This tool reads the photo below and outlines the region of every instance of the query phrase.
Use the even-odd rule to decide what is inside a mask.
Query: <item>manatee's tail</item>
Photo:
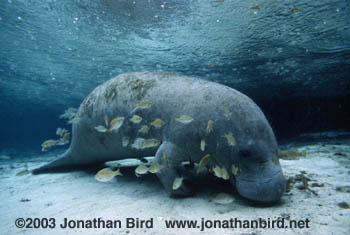
[[[71,152],[70,147],[68,150],[57,159],[49,163],[38,168],[32,170],[32,174],[37,174],[53,172],[63,171],[67,170],[67,167],[70,167],[75,164],[74,163],[73,157]]]

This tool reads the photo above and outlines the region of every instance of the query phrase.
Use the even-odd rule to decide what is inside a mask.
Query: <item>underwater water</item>
[[[121,73],[142,70],[152,70],[172,72],[198,77],[230,86],[246,94],[262,107],[277,135],[283,137],[295,136],[303,132],[316,132],[349,128],[349,123],[346,118],[349,114],[350,12],[348,1],[284,1],[278,4],[267,1],[198,1],[116,0],[37,1],[33,0],[11,1],[0,2],[0,26],[1,36],[0,67],[1,147],[30,148],[53,136],[57,126],[64,124],[57,118],[67,107],[78,107],[82,101],[97,85]],[[286,125],[286,117],[292,122]],[[251,9],[255,4],[260,9]]]
[[[119,194],[122,206],[117,208],[128,212],[120,215],[132,217],[134,210],[140,218],[156,217],[166,217],[166,211],[173,210],[169,216],[193,219],[213,215],[221,218],[235,211],[249,219],[257,215],[281,216],[313,219],[314,231],[341,234],[349,230],[349,194],[350,84],[350,0],[321,0],[317,1],[299,0],[274,1],[200,0],[46,0],[2,0],[0,4],[0,183],[4,196],[9,200],[0,205],[1,211],[7,211],[11,216],[0,224],[9,235],[24,232],[31,234],[45,234],[47,230],[16,229],[12,222],[18,217],[25,217],[16,213],[25,204],[25,216],[73,216],[81,210],[87,217],[114,216],[114,211],[106,205],[114,204],[114,194]],[[115,181],[126,187],[125,191],[101,184],[97,186],[93,176],[100,168],[81,172],[53,175],[48,180],[45,175],[28,176],[26,170],[35,168],[58,157],[69,147],[69,143],[55,146],[46,151],[42,151],[42,143],[47,140],[61,138],[56,135],[57,128],[64,128],[71,132],[71,125],[61,115],[70,107],[77,108],[95,87],[118,75],[136,71],[162,71],[195,77],[229,86],[249,96],[263,111],[273,130],[281,149],[292,151],[280,157],[282,168],[287,179],[300,187],[286,194],[283,204],[276,209],[246,209],[247,205],[243,202],[229,208],[205,206],[212,191],[200,190],[199,199],[184,199],[181,207],[177,207],[179,201],[172,201],[154,176],[146,176],[141,182],[134,178],[133,170],[125,172],[126,177]],[[308,188],[300,174],[308,178],[311,183],[324,184],[325,187]],[[77,200],[75,210],[70,210],[66,200]],[[182,211],[188,207],[200,209],[185,216]],[[220,191],[227,186],[217,186],[214,180],[211,185],[215,192]],[[176,232],[160,227],[154,234]],[[242,230],[263,235],[270,230]],[[159,200],[164,202],[155,213],[151,213]],[[72,191],[59,198],[54,195],[63,194],[64,188]],[[136,234],[150,230],[131,230]],[[43,203],[34,200],[37,196],[43,198]],[[47,211],[42,215],[35,208]],[[142,209],[138,208],[142,203],[148,204]],[[285,230],[286,234],[293,234],[293,230]],[[309,230],[302,230],[306,234],[314,234]],[[103,196],[107,201],[97,201]],[[87,200],[83,194],[91,194]],[[271,233],[279,235],[279,229]],[[325,219],[329,215],[333,216],[331,220]],[[130,230],[119,230],[125,234]],[[317,210],[323,211],[314,216]],[[53,230],[57,234],[63,231]]]

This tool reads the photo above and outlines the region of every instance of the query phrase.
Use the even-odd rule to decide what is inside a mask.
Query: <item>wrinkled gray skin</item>
[[[273,131],[261,110],[250,98],[231,88],[215,83],[195,78],[160,72],[134,72],[120,75],[98,86],[83,102],[80,106],[77,114],[81,121],[73,125],[72,141],[69,149],[59,159],[33,171],[34,174],[48,172],[53,169],[66,166],[90,164],[133,157],[141,158],[154,155],[157,162],[163,163],[163,153],[167,153],[169,167],[162,170],[156,174],[164,186],[172,195],[192,195],[192,189],[184,182],[180,188],[176,190],[172,189],[174,179],[179,176],[177,167],[184,161],[199,163],[203,156],[209,153],[212,157],[208,165],[211,168],[217,165],[226,168],[230,175],[230,181],[243,197],[262,202],[274,202],[280,200],[285,188],[285,180],[277,157],[278,147]],[[124,125],[116,132],[108,133],[100,133],[93,128],[99,125],[104,125],[104,118],[105,114],[111,119],[118,117],[125,117]],[[155,138],[162,141],[159,146],[143,149],[136,149],[131,146],[137,137],[148,139]],[[161,119],[166,123],[160,129],[152,127],[146,135],[138,132],[141,126],[149,123],[157,118]],[[133,108],[131,106],[145,100],[152,100],[152,105],[149,109]],[[188,124],[181,123],[174,120],[183,115],[192,116],[195,120]],[[236,142],[235,146],[230,146],[224,134],[232,133]],[[128,120],[135,114],[140,115],[143,119],[141,123],[135,124]],[[214,120],[213,131],[207,134],[205,130],[209,120]],[[205,139],[207,145],[205,151],[201,151],[200,146],[201,139]],[[232,163],[240,169],[234,176],[231,171]],[[127,147],[122,146],[122,137],[130,138]]]

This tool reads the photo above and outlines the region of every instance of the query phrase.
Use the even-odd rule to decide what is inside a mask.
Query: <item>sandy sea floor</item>
[[[0,157],[0,183],[1,199],[0,204],[1,218],[0,222],[1,234],[160,234],[304,234],[350,234],[350,148],[350,140],[336,140],[331,140],[291,143],[287,145],[281,145],[281,149],[291,149],[295,152],[306,153],[280,160],[285,176],[290,181],[289,190],[284,195],[280,203],[272,206],[255,205],[243,199],[233,191],[229,185],[209,177],[203,177],[197,186],[197,192],[193,197],[183,198],[170,198],[155,175],[146,175],[139,178],[135,177],[132,169],[123,171],[124,176],[115,178],[110,182],[102,183],[95,180],[94,175],[100,168],[71,172],[37,175],[25,174],[15,176],[27,166],[32,169],[57,157],[57,152],[43,153],[38,158],[27,153],[20,156]],[[176,229],[166,228],[165,220],[197,220],[200,227],[202,218],[206,220],[228,220],[236,218],[240,220],[256,220],[262,217],[265,221],[284,218],[286,226],[292,220],[300,220],[299,224],[306,226],[306,219],[310,228],[206,228],[202,232],[200,228],[184,229]],[[60,228],[60,224],[64,222],[64,217],[73,220],[86,220],[99,219],[120,221],[120,228]],[[15,223],[17,218],[38,218],[32,225],[41,221],[41,226],[45,226],[46,218],[55,220],[56,228],[16,228]],[[153,228],[126,228],[126,218],[145,220],[153,219]],[[232,203],[223,205],[208,201],[219,192],[231,193],[235,199]]]

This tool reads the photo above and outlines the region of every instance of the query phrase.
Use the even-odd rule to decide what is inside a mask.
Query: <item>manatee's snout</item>
[[[279,164],[275,164],[271,162],[254,169],[251,168],[241,172],[236,177],[236,188],[241,196],[252,200],[261,202],[270,203],[279,201],[285,191],[286,181]]]

